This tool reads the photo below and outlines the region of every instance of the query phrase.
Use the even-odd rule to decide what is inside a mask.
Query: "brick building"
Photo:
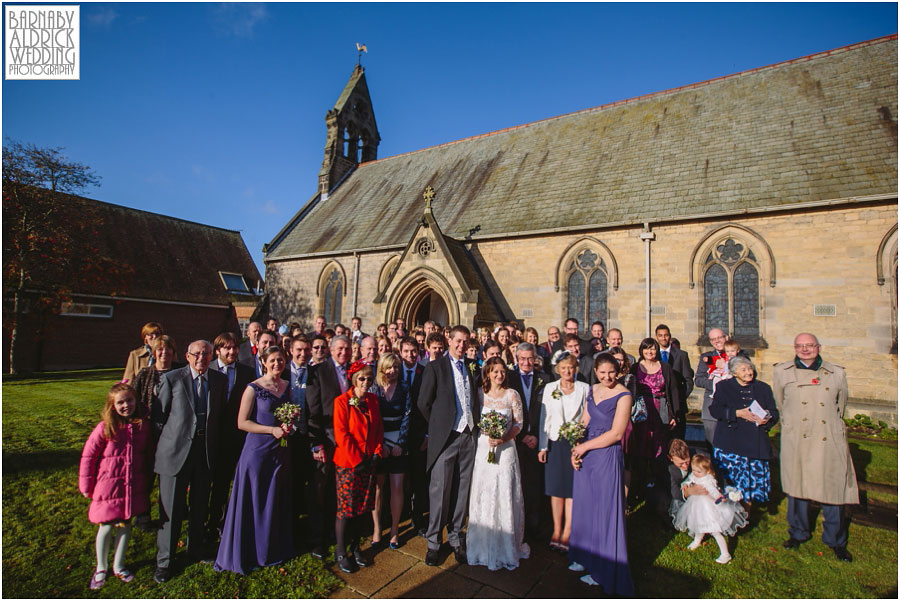
[[[792,337],[802,330],[819,335],[826,358],[848,368],[853,410],[897,416],[897,37],[888,37],[376,161],[378,133],[363,71],[357,67],[335,107],[326,116],[328,140],[317,192],[264,248],[268,283],[275,314],[307,321],[316,313],[326,313],[330,324],[359,314],[366,329],[399,316],[414,324],[430,316],[440,322],[478,325],[498,319],[515,319],[542,332],[574,314],[585,328],[596,318],[623,330],[629,352],[661,321],[667,324],[694,361],[707,346],[706,329],[722,326],[750,350],[764,380],[771,380],[771,365],[793,356]],[[422,198],[430,187],[434,200]]]
[[[239,232],[210,226],[76,196],[67,196],[67,202],[83,204],[100,225],[99,251],[134,269],[123,295],[112,296],[101,288],[75,290],[71,302],[61,305],[59,314],[42,317],[28,311],[20,322],[15,352],[17,371],[25,371],[124,366],[129,352],[142,344],[140,329],[146,322],[158,321],[177,344],[176,361],[183,361],[187,343],[197,339],[212,339],[223,331],[240,332],[259,303],[261,295],[255,291],[263,282]],[[4,337],[4,365],[9,358],[9,334]],[[10,299],[5,299],[5,310],[11,307]],[[39,294],[32,289],[29,296]]]

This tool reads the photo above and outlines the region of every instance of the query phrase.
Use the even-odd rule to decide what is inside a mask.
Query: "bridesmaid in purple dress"
[[[260,358],[267,372],[248,386],[242,397],[237,426],[248,433],[236,470],[220,544],[214,567],[216,571],[228,570],[246,575],[259,567],[279,564],[294,555],[291,522],[291,487],[289,457],[289,448],[280,446],[280,439],[286,434],[273,414],[276,408],[291,400],[290,383],[280,378],[286,364],[283,348],[273,345],[263,351]]]
[[[630,391],[616,381],[619,367],[615,358],[607,353],[600,353],[594,361],[594,370],[598,381],[589,392],[581,422],[587,426],[585,441],[578,444],[572,449],[572,463],[576,470],[574,478],[572,532],[569,545],[570,570],[588,572],[580,580],[591,585],[601,585],[607,595],[635,596],[629,568],[625,532],[624,463],[621,441],[630,418],[632,399]]]

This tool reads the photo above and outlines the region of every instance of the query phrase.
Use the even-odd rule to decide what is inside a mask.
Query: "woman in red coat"
[[[372,563],[358,550],[358,540],[362,533],[360,519],[373,511],[376,485],[375,463],[382,452],[383,428],[377,397],[367,391],[374,382],[373,369],[361,360],[351,365],[347,372],[351,385],[347,392],[335,398],[333,411],[334,433],[336,446],[333,458],[335,466],[337,497],[335,560],[339,568],[346,573],[355,572],[359,566],[368,567]],[[348,555],[346,545],[347,540],[352,554]]]

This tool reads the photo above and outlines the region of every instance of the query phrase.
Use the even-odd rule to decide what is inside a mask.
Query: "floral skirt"
[[[335,471],[337,504],[336,517],[343,519],[359,516],[372,511],[374,506],[376,478],[373,470],[355,470],[351,468],[345,468],[336,466]]]
[[[719,448],[714,448],[713,456],[717,472],[726,484],[732,485],[741,492],[745,501],[764,502],[769,501],[770,481],[770,470],[768,460],[748,458],[735,453],[728,453]]]

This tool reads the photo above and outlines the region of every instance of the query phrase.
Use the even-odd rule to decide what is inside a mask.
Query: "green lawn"
[[[77,492],[77,466],[84,440],[97,422],[106,391],[120,375],[120,369],[50,374],[31,379],[6,378],[3,383],[3,592],[6,597],[82,597],[94,594],[86,588],[94,567],[94,539],[97,528],[86,519],[88,501]],[[793,552],[780,547],[786,537],[785,502],[780,492],[776,470],[774,492],[781,501],[771,514],[764,515],[760,525],[742,532],[730,542],[735,560],[724,567],[713,562],[718,553],[712,540],[695,552],[686,551],[689,535],[662,530],[659,521],[642,508],[628,519],[632,573],[640,597],[897,597],[897,532],[851,525],[849,549],[857,559],[851,564],[838,563],[821,541],[821,519],[812,540]],[[210,566],[193,565],[164,586],[153,583],[155,537],[136,530],[129,551],[129,564],[137,570],[136,580],[126,585],[110,577],[98,597],[322,597],[339,587],[341,582],[308,554],[292,560],[280,568],[266,568],[247,577],[215,573]],[[897,447],[873,442],[851,440],[851,446],[860,479],[897,486]]]

